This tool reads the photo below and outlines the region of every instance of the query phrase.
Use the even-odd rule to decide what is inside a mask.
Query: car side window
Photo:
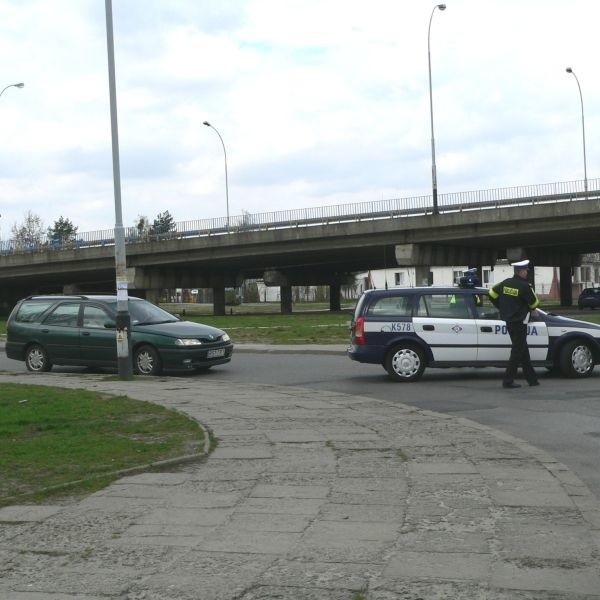
[[[472,318],[466,302],[467,298],[465,294],[457,294],[441,293],[439,294],[423,294],[420,299],[418,309],[418,316],[424,317],[445,318]]]
[[[372,316],[380,316],[403,317],[411,316],[412,312],[412,307],[411,296],[388,296],[376,299],[374,303],[368,308],[367,315]]]
[[[44,320],[44,324],[71,327],[76,327],[78,323],[78,319],[80,304],[78,303],[65,303],[57,306]]]
[[[477,296],[479,296],[480,301],[478,304],[476,301],[477,317],[481,319],[496,320],[500,319],[499,311],[491,302],[487,294],[481,294]]]
[[[104,328],[105,323],[110,320],[109,316],[102,308],[94,306],[89,305],[84,307],[83,316],[83,327],[92,328]]]

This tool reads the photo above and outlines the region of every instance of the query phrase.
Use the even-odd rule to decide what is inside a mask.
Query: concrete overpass
[[[393,200],[338,207],[249,215],[231,219],[228,228],[219,220],[178,223],[174,231],[160,236],[128,228],[127,262],[132,293],[156,300],[159,289],[181,287],[213,288],[215,300],[215,315],[225,312],[224,288],[240,285],[245,278],[263,278],[267,284],[281,286],[282,312],[291,311],[291,285],[331,285],[332,309],[339,308],[339,289],[355,272],[412,264],[427,273],[430,266],[467,264],[471,266],[493,265],[497,259],[529,257],[536,265],[560,266],[562,304],[571,304],[571,267],[578,263],[581,254],[600,251],[600,180],[588,180],[593,191],[582,192],[583,182],[571,182],[457,194],[440,195],[439,214],[432,214],[431,197]],[[46,242],[27,246],[2,245],[0,254],[0,303],[8,309],[19,296],[40,292],[62,292],[66,286],[82,291],[114,290],[115,283],[113,231],[79,234],[76,239],[56,247]]]

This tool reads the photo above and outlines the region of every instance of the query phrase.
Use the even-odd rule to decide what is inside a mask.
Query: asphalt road
[[[263,354],[236,352],[230,364],[216,367],[207,373],[197,375],[199,382],[204,378],[216,378],[242,383],[264,383],[305,387],[369,396],[394,402],[400,402],[443,413],[453,413],[496,428],[525,440],[545,450],[574,471],[600,499],[600,365],[590,379],[572,380],[552,376],[543,369],[538,370],[541,386],[533,388],[525,387],[513,390],[501,389],[501,369],[429,369],[418,383],[392,383],[381,366],[373,365],[362,365],[339,355],[282,354],[270,353]],[[7,359],[0,349],[0,371],[25,371],[24,364]],[[75,368],[54,368],[58,371],[83,371]]]

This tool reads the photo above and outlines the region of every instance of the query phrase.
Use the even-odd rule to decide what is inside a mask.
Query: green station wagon
[[[11,313],[7,322],[7,334],[6,353],[8,358],[25,362],[28,370],[40,372],[50,370],[53,365],[67,365],[117,368],[116,316],[117,312],[117,297],[108,295],[74,295],[70,296],[32,296],[19,301]],[[215,365],[227,363],[231,360],[233,345],[227,333],[211,326],[181,320],[146,300],[130,297],[128,304],[131,321],[131,342],[134,373],[144,375],[159,375],[163,369],[205,370]]]

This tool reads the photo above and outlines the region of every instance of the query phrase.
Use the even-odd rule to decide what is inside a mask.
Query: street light
[[[439,4],[433,7],[429,23],[428,34],[428,55],[429,77],[430,114],[431,124],[431,138],[432,160],[432,183],[433,205],[433,214],[438,214],[438,203],[437,180],[435,157],[434,125],[433,120],[432,82],[431,71],[430,35],[432,19],[436,8],[442,11],[446,9],[446,4]]]
[[[18,83],[14,84],[11,84],[2,89],[1,93],[0,91],[0,96],[3,94],[5,90],[11,87],[22,88],[24,87],[24,83]]]
[[[112,9],[112,0],[105,0],[109,85],[113,170],[113,178],[115,213],[115,269],[116,275],[117,309],[115,324],[118,374],[120,378],[125,380],[132,379],[133,375],[131,356],[131,320],[128,302],[128,282],[127,278],[125,236],[122,215],[118,132],[115,66]]]
[[[225,145],[223,139],[218,130],[207,121],[204,121],[203,124],[208,127],[212,128],[218,135],[221,141],[224,153],[225,167],[225,176],[226,198],[226,206],[227,214],[226,227],[229,232],[229,210],[228,187],[227,159]]]
[[[587,198],[588,188],[587,170],[586,155],[585,128],[584,115],[583,99],[580,85],[577,77],[571,67],[566,68],[566,72],[571,74],[574,76],[578,86],[581,103],[581,118],[582,122],[583,142],[584,171],[584,188]]]

